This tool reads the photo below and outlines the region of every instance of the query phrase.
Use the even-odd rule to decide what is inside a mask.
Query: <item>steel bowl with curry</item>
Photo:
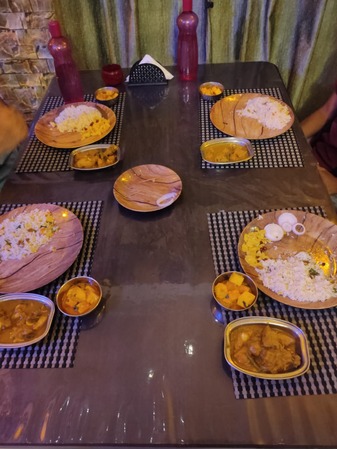
[[[79,148],[70,153],[69,166],[73,169],[86,171],[91,170],[95,170],[107,168],[115,165],[119,162],[120,158],[120,150],[118,146],[114,144],[95,144],[80,148]]]

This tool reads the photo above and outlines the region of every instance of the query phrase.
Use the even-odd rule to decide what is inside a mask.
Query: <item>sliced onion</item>
[[[295,215],[291,213],[287,212],[283,213],[278,217],[278,223],[280,226],[284,226],[282,225],[287,222],[291,224],[292,226],[297,223],[297,219]]]
[[[306,230],[304,225],[301,223],[297,222],[297,223],[293,225],[292,230],[294,234],[298,235],[302,235],[304,234]]]
[[[283,230],[287,233],[291,232],[292,230],[293,225],[289,222],[283,222],[281,226]]]
[[[284,232],[281,226],[277,224],[273,223],[269,223],[271,224],[267,224],[264,228],[265,232],[265,237],[271,241],[275,242],[280,240],[283,238],[284,234]]]

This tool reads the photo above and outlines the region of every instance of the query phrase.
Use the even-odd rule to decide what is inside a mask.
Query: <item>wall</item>
[[[0,0],[0,97],[9,104],[15,105],[18,109],[24,113],[28,123],[32,120],[34,113],[38,107],[52,77],[54,69],[53,62],[47,48],[47,44],[50,37],[48,29],[48,21],[54,17],[53,0]]]

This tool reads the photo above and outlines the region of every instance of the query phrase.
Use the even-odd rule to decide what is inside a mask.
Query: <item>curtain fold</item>
[[[199,63],[215,63],[241,61],[268,61],[277,65],[299,116],[303,117],[324,102],[330,93],[337,74],[337,46],[335,18],[337,17],[337,0],[213,0],[214,7],[207,10],[205,0],[194,0],[193,7],[199,18],[198,34],[199,52]],[[165,65],[176,65],[177,32],[176,19],[181,9],[182,0],[54,0],[56,15],[60,21],[64,31],[72,41],[75,59],[81,69],[97,69],[107,63],[118,63],[125,67],[130,67],[147,53]]]

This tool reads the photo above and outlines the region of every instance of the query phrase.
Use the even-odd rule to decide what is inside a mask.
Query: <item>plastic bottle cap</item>
[[[62,36],[60,25],[60,23],[56,20],[51,20],[48,25],[49,31],[53,38],[54,37],[58,37]]]

